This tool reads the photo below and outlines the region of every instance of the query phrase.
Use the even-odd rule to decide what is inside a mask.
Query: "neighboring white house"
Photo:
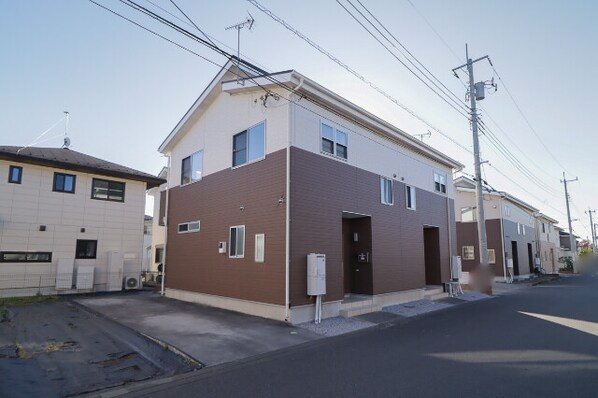
[[[144,215],[143,240],[143,250],[142,271],[151,271],[152,257],[152,234],[153,216]]]
[[[160,216],[160,202],[165,200],[164,194],[167,187],[166,183],[159,185],[148,190],[148,195],[152,197],[154,201],[154,205],[151,229],[151,248],[148,272],[158,272],[158,265],[164,262],[165,227],[161,214]],[[158,175],[159,178],[166,179],[168,172],[168,168],[164,167]]]
[[[135,279],[128,282],[129,288],[137,288],[142,260],[145,195],[147,188],[164,183],[160,178],[65,148],[48,148],[0,146],[0,198],[0,296],[17,296],[114,290],[122,290],[124,278]]]

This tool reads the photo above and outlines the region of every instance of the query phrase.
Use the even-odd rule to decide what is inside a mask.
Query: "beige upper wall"
[[[457,222],[461,222],[461,209],[464,208],[477,206],[475,195],[475,192],[456,190],[455,195],[455,213]],[[484,195],[484,211],[486,219],[497,219],[501,218],[501,203],[502,201],[500,197],[496,195]]]
[[[75,258],[76,239],[98,240],[97,259],[75,260],[75,265],[95,265],[99,270],[106,269],[107,251],[118,250],[128,255],[125,265],[125,272],[132,272],[140,269],[142,257],[144,213],[146,184],[141,182],[9,161],[0,160],[0,251],[52,251],[52,263],[26,263],[11,265],[7,263],[0,264],[0,271],[5,272],[21,272],[25,270],[34,271],[54,272],[58,258]],[[91,199],[92,178],[97,178],[125,182],[125,199],[124,203]],[[76,175],[76,186],[74,194],[57,192],[52,192],[54,172],[58,172]],[[22,184],[12,184],[7,182],[8,171],[11,164],[23,167]],[[46,225],[46,231],[39,231],[39,225]],[[81,228],[85,228],[85,232],[81,232]]]
[[[265,154],[271,153],[287,147],[288,118],[288,101],[281,98],[277,101],[270,96],[265,109],[260,98],[265,92],[261,90],[256,90],[248,93],[231,94],[221,91],[209,106],[205,108],[187,132],[174,146],[171,153],[171,180],[168,187],[180,186],[181,167],[183,159],[198,151],[203,149],[203,172],[204,176],[232,167],[233,136],[261,122],[266,121],[265,133],[266,137]],[[220,84],[215,90],[221,90]]]

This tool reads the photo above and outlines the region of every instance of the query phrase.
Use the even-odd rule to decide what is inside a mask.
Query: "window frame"
[[[447,195],[448,188],[447,187],[447,174],[438,171],[434,171],[434,190],[435,192],[443,195]],[[444,180],[444,183],[440,182],[442,181],[437,181],[437,176],[439,180]],[[438,184],[438,189],[436,185],[436,184]]]
[[[185,222],[177,224],[177,233],[180,234],[193,233],[200,232],[201,230],[201,225],[200,220],[195,220],[191,221]],[[190,228],[192,224],[194,224],[197,223],[197,229],[192,229]],[[187,227],[185,230],[181,231],[181,226],[185,226]]]
[[[21,166],[11,165],[9,166],[8,183],[17,184],[22,184],[23,167]],[[19,179],[15,180],[12,179],[13,175],[13,170],[18,170],[18,178]]]
[[[266,120],[264,120],[258,123],[257,123],[242,131],[237,133],[232,136],[232,144],[231,142],[232,156],[231,162],[232,164],[231,169],[235,169],[246,165],[258,162],[265,159],[266,155],[267,135],[267,131]],[[249,156],[251,143],[250,136],[250,130],[253,129],[263,124],[263,153],[261,157],[249,160]],[[246,154],[245,158],[245,162],[235,165],[235,137],[236,137],[242,134],[246,134],[245,145],[246,143],[245,150]]]
[[[121,181],[109,180],[98,178],[92,178],[91,199],[96,200],[100,200],[121,203],[125,203],[125,197],[126,183]],[[95,192],[94,188],[96,182],[104,182],[108,183],[107,194],[107,198],[94,197]],[[110,184],[122,184],[122,199],[110,199],[110,191],[111,189]]]
[[[164,249],[164,247],[155,247],[154,256],[154,264],[156,264],[163,263]]]
[[[343,129],[339,129],[334,123],[320,120],[320,141],[319,143],[320,153],[329,156],[331,156],[340,160],[347,161],[349,155],[348,151],[349,143],[349,136],[348,132]],[[328,138],[323,136],[323,125],[332,129],[333,139]],[[331,142],[332,146],[332,152],[325,151],[323,148],[323,140]],[[341,143],[338,137],[339,133],[345,136],[345,143]],[[340,146],[344,149],[345,156],[340,156],[338,148]]]
[[[472,206],[468,206],[466,207],[462,207],[460,210],[461,214],[461,222],[477,222],[477,216],[476,207]],[[471,220],[464,220],[463,218],[464,210],[473,212],[472,213],[472,217]]]
[[[190,184],[199,181],[203,180],[203,157],[204,159],[203,149],[195,152],[186,157],[181,160],[181,181],[180,185],[182,186]],[[194,170],[194,164],[193,157],[201,154],[200,168],[199,173],[200,171],[200,178],[196,179],[193,178]],[[184,173],[185,169],[184,164],[186,160],[189,160],[189,182],[184,182]]]
[[[229,248],[228,252],[229,258],[244,258],[245,251],[246,247],[246,229],[245,225],[237,225],[229,227]],[[242,250],[243,252],[240,256],[237,251],[238,247],[237,242],[238,237],[238,233],[235,232],[235,243],[234,247],[235,249],[235,253],[236,254],[232,255],[233,244],[233,240],[232,233],[233,229],[236,231],[239,229],[243,229],[243,235]]]
[[[389,206],[394,206],[394,188],[393,190],[394,183],[393,179],[382,176],[380,176],[380,200],[381,204]],[[390,192],[390,202],[387,200],[388,198],[386,194],[388,192]],[[391,190],[387,191],[387,183],[390,183],[390,189]]]
[[[40,252],[18,251],[10,251],[0,251],[0,263],[52,263],[52,252]],[[25,255],[25,260],[5,260],[4,255],[7,254],[19,255],[21,254]],[[32,260],[28,259],[28,255],[47,255],[49,259],[39,260]]]
[[[405,204],[406,208],[412,210],[416,210],[416,188],[410,185],[406,185],[405,188],[405,200],[406,200]]]
[[[487,249],[488,253],[488,263],[491,264],[496,264],[496,253],[495,249]]]
[[[98,242],[97,240],[89,239],[77,239],[76,242],[75,259],[97,259],[97,254]],[[84,255],[86,256],[80,256],[79,253],[79,246],[80,242],[84,242],[88,243],[93,242],[94,248],[93,253],[94,254],[90,256]]]
[[[76,176],[77,175],[58,172],[54,172],[53,183],[53,192],[66,193],[75,194],[76,190]],[[72,177],[73,179],[72,187],[72,191],[70,191],[64,190],[64,180],[63,183],[63,188],[62,190],[58,189],[56,185],[58,176],[68,177]]]
[[[258,233],[256,234],[255,235],[255,244],[254,261],[257,263],[264,263],[265,259],[265,234],[263,233]],[[258,249],[259,245],[258,241],[261,236],[261,257],[258,257]]]
[[[468,261],[475,260],[475,246],[471,245],[465,245],[463,246],[462,247],[462,259]],[[468,253],[471,249],[471,258],[468,256],[466,256],[466,250]]]

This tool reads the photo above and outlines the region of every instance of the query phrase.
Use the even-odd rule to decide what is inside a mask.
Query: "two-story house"
[[[558,261],[560,246],[559,232],[556,228],[558,221],[544,214],[540,213],[536,216],[537,251],[540,264],[544,272],[554,274],[558,273],[559,266]]]
[[[66,148],[51,148],[0,146],[0,221],[0,296],[16,296],[112,290],[121,290],[125,281],[127,288],[138,288],[142,263],[145,193],[147,188],[161,184],[165,180]]]
[[[422,298],[427,285],[439,286],[450,279],[450,259],[456,247],[452,174],[461,164],[293,70],[248,78],[238,82],[230,63],[222,69],[158,149],[170,158],[169,190],[163,196],[161,213],[167,218],[166,296],[297,323],[313,319],[315,298],[307,294],[307,256],[311,253],[325,254],[326,269],[323,317],[338,316],[348,302],[363,299],[364,305],[379,306]]]
[[[505,192],[492,190],[488,187],[484,187],[484,209],[486,221],[486,231],[489,255],[489,263],[495,276],[499,278],[505,278],[509,276],[509,267],[514,277],[526,276],[534,272],[535,266],[535,258],[537,254],[535,219],[538,209]],[[455,202],[457,242],[460,253],[466,282],[468,273],[476,268],[480,263],[476,208],[475,181],[463,176],[455,179]]]

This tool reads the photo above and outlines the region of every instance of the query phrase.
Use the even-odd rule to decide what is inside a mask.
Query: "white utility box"
[[[513,259],[509,259],[511,258],[507,259],[507,268],[511,269],[515,268],[514,267]]]
[[[326,294],[326,258],[325,254],[310,253],[307,257],[307,294],[315,296]]]
[[[74,259],[70,258],[62,258],[58,259],[56,280],[56,290],[67,290],[72,289],[73,282],[74,264]]]
[[[94,283],[94,274],[95,266],[78,266],[77,270],[76,283],[76,290],[88,290],[93,289]]]
[[[461,260],[462,260],[461,256],[452,256],[451,269],[451,278],[454,280],[460,280],[462,277],[462,264]]]
[[[124,261],[124,257],[122,252],[118,251],[108,251],[107,286],[106,290],[111,291],[118,291],[122,290]]]

